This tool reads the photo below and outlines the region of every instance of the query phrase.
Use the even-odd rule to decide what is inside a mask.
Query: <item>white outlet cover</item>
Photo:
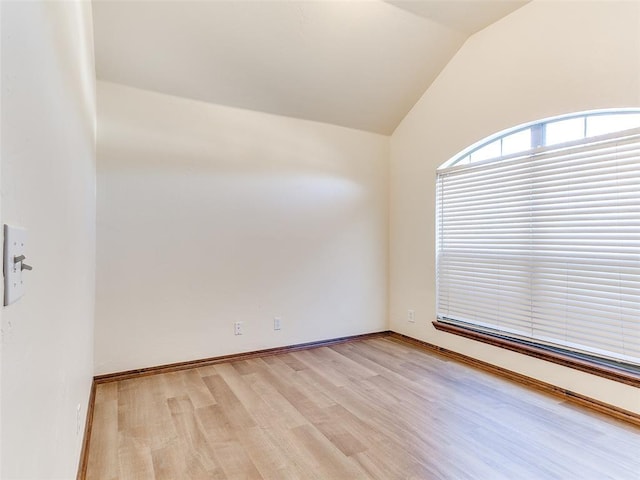
[[[23,296],[25,292],[25,286],[23,272],[21,268],[22,266],[20,262],[17,263],[13,260],[21,255],[25,255],[26,236],[26,230],[23,228],[15,227],[4,224],[4,305],[6,306],[15,302]]]

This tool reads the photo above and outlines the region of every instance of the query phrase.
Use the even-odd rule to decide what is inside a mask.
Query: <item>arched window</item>
[[[640,360],[640,110],[619,110],[574,114],[523,125],[490,137],[468,148],[441,166],[437,174],[437,322],[565,352],[589,359],[602,360],[637,373]]]

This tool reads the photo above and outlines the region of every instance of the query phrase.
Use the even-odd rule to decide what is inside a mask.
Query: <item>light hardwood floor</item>
[[[503,479],[640,480],[640,429],[389,338],[377,338],[98,385],[86,478],[93,480],[160,479],[328,479],[405,479],[498,480]]]

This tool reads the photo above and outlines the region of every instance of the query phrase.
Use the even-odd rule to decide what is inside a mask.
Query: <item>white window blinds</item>
[[[446,322],[471,324],[478,328],[640,365],[640,129],[588,140],[588,144],[542,149],[526,156],[498,161],[450,167],[437,172],[437,251],[438,319]]]

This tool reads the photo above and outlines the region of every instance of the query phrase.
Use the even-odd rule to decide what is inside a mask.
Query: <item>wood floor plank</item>
[[[348,385],[350,382],[349,378],[341,372],[333,367],[321,353],[322,348],[318,349],[296,352],[293,355],[300,360],[304,362],[307,366],[312,365],[315,367],[321,367],[323,376],[335,386],[341,386]]]
[[[232,365],[228,364],[216,365],[216,371],[220,377],[226,384],[246,410],[249,411],[255,422],[261,425],[269,425],[278,420],[278,411],[273,408],[266,402],[260,394],[253,389],[250,383],[246,381],[246,377],[242,377]]]
[[[86,477],[89,480],[99,479],[106,480],[115,480],[119,478],[118,454],[118,416],[117,383],[97,385],[91,436],[91,446],[89,452],[88,469]]]
[[[86,478],[92,480],[218,479],[283,480],[413,479],[428,480],[525,479],[640,480],[640,429],[634,427],[490,374],[438,356],[393,339],[375,338],[292,352],[223,363],[193,369],[107,383],[97,387]]]
[[[191,463],[191,457],[185,457],[183,450],[180,446],[178,441],[174,443],[153,451],[152,455],[154,471],[154,479],[162,480],[185,479],[193,479],[216,478],[221,480],[225,479],[224,475],[212,477],[201,466]]]
[[[207,386],[202,379],[202,376],[194,369],[177,372],[181,375],[183,389],[177,395],[187,393],[195,409],[215,404],[216,402]]]
[[[263,378],[272,385],[280,385],[280,390],[286,390],[287,386],[282,384],[278,381],[274,381],[274,376],[277,378],[286,378],[289,385],[296,386],[297,392],[304,392],[304,397],[318,408],[323,408],[335,405],[335,402],[327,395],[323,389],[319,388],[314,383],[304,383],[304,385],[297,385],[303,381],[303,374],[309,367],[301,361],[294,355],[288,355],[279,362],[275,362],[270,365],[268,369],[264,369],[260,371]],[[290,364],[295,363],[297,368],[291,369]]]
[[[252,480],[262,480],[263,478],[248,454],[243,443],[239,441],[227,442],[219,445],[215,445],[215,453],[226,476],[230,480],[237,480],[241,479]]]
[[[311,475],[305,476],[304,471],[297,461],[292,458],[292,452],[288,450],[282,442],[274,441],[273,436],[269,435],[266,430],[258,427],[244,430],[238,434],[240,447],[246,452],[264,480],[294,480],[302,478],[317,478]]]
[[[173,420],[174,426],[180,440],[180,445],[189,461],[189,465],[197,471],[213,472],[219,469],[219,465],[216,461],[213,451],[208,444],[208,440],[201,427],[201,425],[196,416],[194,407],[189,396],[185,395],[181,397],[174,397],[167,399],[167,404]]]
[[[304,450],[307,457],[310,458],[314,469],[319,473],[321,478],[332,479],[336,478],[361,479],[366,479],[368,474],[354,461],[346,456],[337,448],[332,444],[316,429],[309,425],[304,425],[291,430],[297,444],[301,445]]]
[[[316,423],[315,427],[333,444],[346,456],[351,456],[365,451],[369,448],[366,443],[362,441],[354,434],[358,432],[358,427],[361,426],[359,421],[339,404],[326,408],[327,420]],[[359,429],[361,433],[363,429]]]
[[[268,420],[268,425],[279,425],[287,428],[291,428],[302,425],[307,423],[307,420],[302,413],[293,406],[281,392],[262,375],[257,373],[243,377],[245,381],[260,395],[263,400],[269,407],[273,413],[273,417]]]
[[[126,380],[118,383],[118,410],[117,427],[121,440],[131,437],[143,440],[153,451],[175,442],[178,438],[165,398],[161,396],[162,379],[151,377],[140,379]]]
[[[118,444],[118,478],[122,480],[146,478],[154,478],[155,474],[153,464],[153,459],[150,448],[145,442],[131,436],[120,433]]]
[[[211,375],[203,378],[205,383],[218,403],[225,406],[224,413],[233,428],[246,428],[255,426],[255,422],[253,418],[230,388],[219,375]]]

